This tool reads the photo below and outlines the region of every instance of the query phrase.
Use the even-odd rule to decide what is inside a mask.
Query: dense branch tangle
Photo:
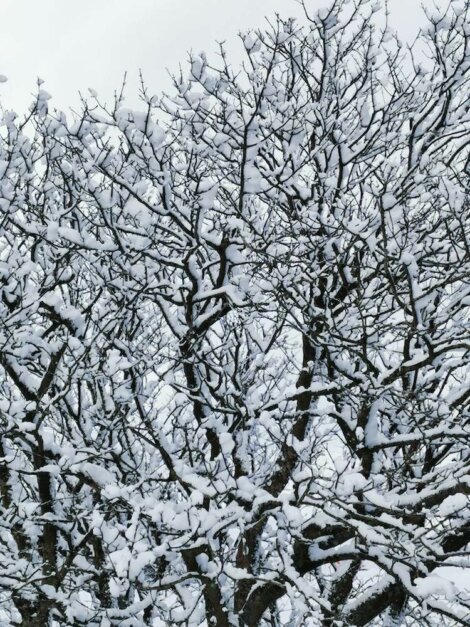
[[[470,624],[469,597],[464,585],[453,585],[451,572],[468,566],[470,473],[469,460],[470,255],[468,178],[469,112],[469,9],[453,3],[446,17],[431,17],[414,51],[405,51],[368,2],[337,3],[299,24],[278,18],[268,31],[243,36],[247,61],[240,71],[232,69],[223,50],[216,67],[203,56],[191,56],[188,74],[175,77],[173,94],[152,98],[142,86],[142,111],[127,110],[120,95],[110,109],[94,97],[74,120],[52,111],[42,90],[26,119],[4,114],[0,150],[0,304],[0,427],[0,623],[7,625],[140,625],[297,626]]]

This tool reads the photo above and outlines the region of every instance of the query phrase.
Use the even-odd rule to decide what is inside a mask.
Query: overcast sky
[[[0,85],[0,99],[4,106],[23,111],[29,103],[38,76],[45,80],[44,88],[53,95],[53,103],[60,108],[66,108],[77,103],[78,90],[86,91],[90,86],[107,99],[120,84],[125,70],[129,73],[129,95],[137,92],[137,69],[141,68],[151,91],[157,93],[170,84],[165,68],[174,69],[186,59],[188,50],[213,52],[215,41],[226,40],[234,60],[240,47],[236,40],[237,31],[263,26],[264,18],[278,12],[284,16],[299,16],[303,14],[295,0],[81,0],[75,3],[68,0],[0,0],[0,73],[8,77],[8,82]],[[389,0],[393,26],[408,40],[415,34],[422,19],[421,0]],[[329,3],[324,0],[307,0],[309,9],[315,10]],[[425,5],[430,6],[431,0],[423,0]]]

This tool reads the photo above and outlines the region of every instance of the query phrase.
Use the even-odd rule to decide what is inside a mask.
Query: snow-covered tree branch
[[[378,7],[367,0],[337,1],[317,14],[307,9],[304,24],[277,17],[266,31],[244,34],[245,66],[233,68],[223,49],[216,60],[193,54],[170,94],[151,97],[142,83],[140,111],[127,109],[121,94],[109,108],[93,95],[78,116],[53,111],[49,95],[41,88],[26,118],[4,111],[0,138],[0,624],[27,626],[265,626],[470,625],[470,585],[464,578],[470,562],[470,185],[470,4],[453,2],[445,15],[430,15],[413,49],[401,45]]]

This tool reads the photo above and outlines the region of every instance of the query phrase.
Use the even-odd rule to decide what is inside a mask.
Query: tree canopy
[[[277,17],[266,30],[244,34],[245,65],[233,68],[223,49],[214,60],[194,54],[168,94],[153,97],[142,83],[140,110],[126,109],[122,92],[108,106],[92,95],[78,115],[55,111],[42,85],[26,117],[3,110],[0,141],[0,624],[31,626],[121,626],[313,627],[470,624],[470,586],[463,576],[470,563],[470,278],[469,148],[470,144],[470,6],[453,1],[443,15],[429,15],[414,48],[402,45],[378,7],[367,0],[337,1],[314,15],[307,3],[304,23]]]

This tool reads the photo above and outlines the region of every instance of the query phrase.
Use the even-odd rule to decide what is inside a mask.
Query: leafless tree
[[[121,93],[109,107],[93,96],[74,117],[51,110],[48,94],[41,88],[26,118],[3,112],[0,151],[0,624],[31,626],[261,626],[470,625],[470,585],[465,582],[470,540],[470,233],[469,192],[470,100],[470,4],[452,2],[443,15],[431,15],[413,48],[403,46],[369,0],[338,1],[313,16],[307,5],[304,23],[276,18],[266,31],[244,34],[245,65],[233,69],[223,49],[213,64],[204,55],[190,57],[190,69],[174,79],[173,93],[155,98],[142,85],[142,110],[127,110]]]

